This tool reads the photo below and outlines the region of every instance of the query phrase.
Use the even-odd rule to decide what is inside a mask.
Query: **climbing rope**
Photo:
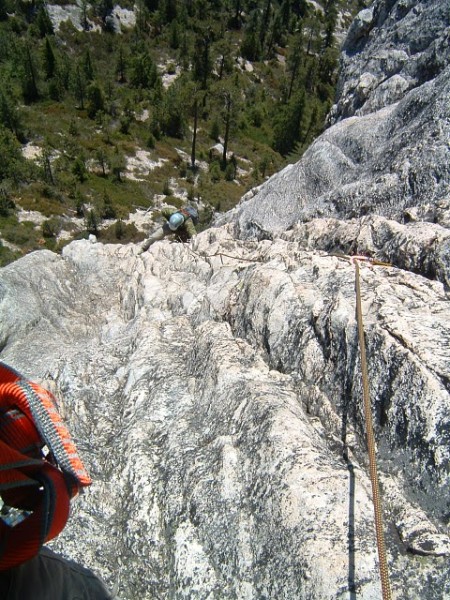
[[[351,257],[355,267],[356,314],[357,314],[358,333],[361,357],[361,365],[366,432],[369,458],[369,470],[372,488],[372,492],[374,509],[374,515],[380,574],[383,600],[391,600],[391,593],[383,527],[382,511],[376,460],[375,442],[373,429],[371,405],[369,391],[367,361],[364,337],[364,329],[362,311],[359,260],[363,257]]]
[[[350,256],[336,253],[328,255],[348,260],[354,264],[355,268],[356,309],[361,360],[361,365],[366,432],[369,460],[369,473],[371,482],[374,511],[374,516],[380,575],[383,600],[392,600],[383,526],[383,522],[381,501],[377,469],[375,443],[368,379],[367,359],[365,346],[361,294],[359,261],[378,266],[392,266],[388,263],[363,256]],[[190,248],[192,253],[203,258],[223,257],[250,262],[260,262],[256,259],[246,259],[229,255],[224,253],[217,252],[212,255],[199,254]]]

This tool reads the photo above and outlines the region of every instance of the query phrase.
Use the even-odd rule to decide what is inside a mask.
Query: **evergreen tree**
[[[39,7],[36,19],[36,23],[39,31],[40,37],[43,38],[48,35],[54,35],[54,30],[53,25],[46,9],[45,3],[40,5],[42,6]]]
[[[32,56],[31,49],[28,43],[26,43],[24,51],[23,63],[22,78],[21,82],[22,86],[22,91],[25,102],[30,103],[39,99],[38,82],[38,72]]]
[[[186,131],[186,109],[187,105],[184,90],[181,82],[177,81],[164,92],[162,101],[158,109],[160,126],[163,133],[168,136],[183,139]]]
[[[11,88],[8,86],[2,86],[3,89],[0,89],[0,126],[3,126],[7,128],[17,136],[19,136],[20,126],[20,115],[16,104],[13,99]]]
[[[159,7],[159,0],[145,0],[145,4],[149,12],[155,12]]]
[[[84,100],[85,102],[87,84],[82,68],[78,64],[73,75],[73,81],[72,85],[75,98],[79,101],[79,109],[84,110]]]
[[[283,40],[282,31],[283,32],[281,15],[280,11],[276,11],[273,15],[270,25],[266,43],[266,56],[269,57],[273,56],[275,45],[281,45]]]
[[[43,177],[44,181],[52,185],[56,184],[55,183],[51,161],[51,151],[48,145],[46,144],[42,151],[41,161],[42,165]]]
[[[197,81],[201,82],[202,89],[206,90],[208,78],[210,77],[212,70],[212,63],[210,50],[213,38],[212,28],[209,25],[205,28],[199,28],[195,39],[193,61],[193,78]]]
[[[79,182],[82,183],[86,180],[88,175],[84,158],[81,156],[77,156],[72,166],[72,173]]]
[[[260,38],[257,32],[259,28],[258,11],[253,11],[245,28],[243,40],[241,46],[241,55],[248,60],[253,61],[260,60],[262,48]]]
[[[114,180],[118,183],[122,183],[122,174],[126,168],[126,161],[124,155],[119,151],[117,147],[116,147],[110,163],[111,171]]]
[[[88,16],[87,18],[88,8],[88,1],[86,0],[81,0],[81,24],[83,28],[84,31],[88,31],[89,27]]]
[[[338,12],[338,8],[336,0],[327,0],[324,7],[325,13],[325,31],[324,42],[323,44],[325,49],[330,48],[334,46],[335,40],[334,36],[337,24]]]
[[[87,112],[89,117],[93,119],[97,114],[99,112],[104,110],[105,102],[104,94],[102,89],[97,82],[91,82],[86,89],[86,106]]]
[[[126,83],[126,61],[124,49],[122,43],[119,47],[117,59],[116,72],[118,79],[120,83]]]
[[[88,47],[85,52],[82,61],[82,65],[84,76],[87,82],[93,81],[94,77],[94,71],[90,52]]]
[[[243,4],[242,0],[234,0],[230,3],[231,5],[232,14],[229,19],[228,23],[231,28],[236,29],[240,29],[242,25],[242,20]]]
[[[220,80],[226,75],[232,74],[233,68],[233,63],[232,50],[230,41],[230,37],[226,37],[221,40],[216,46],[215,48],[219,55],[219,70],[218,75]]]
[[[278,111],[274,117],[273,136],[273,148],[284,156],[290,153],[299,139],[300,131],[300,126],[306,101],[306,96],[303,90],[293,95],[288,104],[278,106]]]
[[[4,127],[0,123],[0,181],[9,178],[14,178],[20,173],[21,165],[23,161],[20,150],[20,146],[12,132]]]
[[[105,189],[102,200],[101,217],[104,219],[112,219],[116,218],[117,214],[116,210],[114,207],[112,200],[108,194]]]
[[[222,107],[221,114],[225,129],[224,130],[224,136],[222,160],[222,168],[226,168],[228,151],[231,134],[237,121],[237,116],[240,108],[239,95],[238,89],[231,85],[225,86],[222,85],[219,92],[219,97],[222,103]]]
[[[177,16],[177,0],[160,0],[160,10],[163,21],[163,23],[167,24],[172,22]]]
[[[293,0],[292,3],[292,10],[297,16],[301,18],[305,18],[308,14],[309,13],[308,0]]]
[[[268,29],[271,12],[272,0],[265,0],[265,7],[260,27],[260,31],[259,38],[261,48],[264,48],[265,37]]]
[[[98,235],[99,231],[99,218],[97,214],[94,210],[90,210],[87,214],[85,218],[85,224],[87,232],[94,235]]]
[[[44,73],[47,79],[50,79],[54,77],[56,73],[56,59],[54,51],[51,43],[48,36],[45,38],[45,42],[43,50],[43,65]]]
[[[180,63],[183,70],[188,71],[190,66],[190,62],[189,58],[190,54],[189,43],[189,39],[186,30],[183,30],[181,37],[180,47],[178,55],[178,59]]]
[[[147,50],[145,50],[132,57],[130,61],[129,74],[130,85],[137,88],[150,89],[154,86],[158,78],[156,66]]]
[[[173,20],[171,23],[170,28],[170,36],[169,40],[170,46],[172,49],[176,50],[179,48],[180,44],[180,29],[179,24],[177,20]]]
[[[289,73],[289,81],[287,99],[291,98],[295,83],[299,74],[301,66],[305,59],[303,31],[301,27],[296,34],[293,42],[287,56],[287,69]]]
[[[0,0],[0,21],[4,21],[7,20],[8,16],[7,4],[7,0]]]
[[[102,176],[105,178],[107,173],[108,163],[108,158],[104,148],[100,147],[96,152],[96,158],[100,166],[102,172]]]

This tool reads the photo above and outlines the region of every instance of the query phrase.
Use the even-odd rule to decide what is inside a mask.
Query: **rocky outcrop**
[[[450,63],[449,34],[450,18],[447,4],[439,0],[377,0],[371,8],[362,11],[351,27],[342,52],[342,71],[337,101],[330,114],[330,126],[307,150],[299,163],[289,166],[243,198],[235,212],[224,219],[237,221],[236,232],[243,239],[270,239],[298,223],[318,217],[357,218],[373,213],[402,222],[410,209],[426,204],[436,206],[443,202],[449,205],[450,155]]]
[[[362,405],[361,367],[355,313],[355,269],[349,255],[365,254],[386,265],[361,264],[362,305],[391,585],[394,599],[431,600],[450,598],[450,496],[450,338],[449,145],[448,11],[440,0],[416,2],[381,0],[358,16],[345,43],[340,94],[331,116],[331,126],[301,158],[242,200],[241,204],[189,244],[158,242],[140,256],[135,246],[104,245],[88,241],[72,242],[60,256],[47,251],[35,252],[0,270],[0,358],[53,390],[95,483],[74,503],[72,519],[53,547],[101,574],[122,600],[165,598],[287,599],[320,600],[381,598]]]
[[[122,599],[179,598],[380,598],[370,485],[367,472],[355,314],[354,268],[348,259],[300,249],[297,240],[248,242],[234,239],[228,226],[201,233],[191,245],[161,242],[139,257],[135,246],[117,247],[81,241],[66,246],[62,257],[46,251],[36,252],[2,269],[0,342],[3,360],[54,389],[95,484],[75,504],[71,520],[54,547],[102,574]],[[385,511],[388,554],[394,598],[444,598],[450,591],[448,514],[450,378],[448,299],[442,285],[394,267],[361,267],[369,367]]]

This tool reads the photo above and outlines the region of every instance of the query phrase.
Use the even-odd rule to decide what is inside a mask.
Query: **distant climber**
[[[193,206],[186,206],[179,209],[171,206],[161,209],[161,214],[167,220],[164,224],[151,234],[149,238],[142,244],[140,252],[145,252],[155,242],[161,240],[170,235],[175,235],[180,241],[185,242],[195,236],[197,232],[195,227],[198,222],[198,212]]]
[[[101,581],[89,570],[43,547],[45,543],[57,536],[63,529],[68,519],[71,499],[85,486],[90,485],[91,481],[79,457],[68,432],[57,411],[56,402],[51,393],[27,379],[0,360],[0,599],[5,600],[110,600],[111,596]]]

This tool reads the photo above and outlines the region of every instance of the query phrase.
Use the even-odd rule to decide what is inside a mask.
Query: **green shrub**
[[[215,161],[215,162],[211,163],[209,167],[209,171],[210,177],[212,182],[216,182],[220,181],[221,177],[221,171],[219,163]]]
[[[126,224],[120,219],[113,224],[102,230],[101,237],[101,241],[104,243],[128,243],[132,242],[136,243],[141,241],[145,238],[145,234],[137,229],[134,224]]]
[[[164,182],[163,189],[163,194],[166,196],[172,196],[173,194],[173,192],[171,188],[170,187],[170,182],[169,180],[165,180]]]
[[[21,256],[21,252],[11,250],[11,249],[3,245],[0,240],[0,268],[12,262]]]
[[[56,238],[61,231],[62,227],[61,218],[53,217],[43,222],[41,227],[42,229],[42,234],[44,238]]]
[[[100,219],[95,211],[91,209],[87,214],[85,220],[85,224],[87,232],[90,234],[98,235],[99,231],[99,223]]]

